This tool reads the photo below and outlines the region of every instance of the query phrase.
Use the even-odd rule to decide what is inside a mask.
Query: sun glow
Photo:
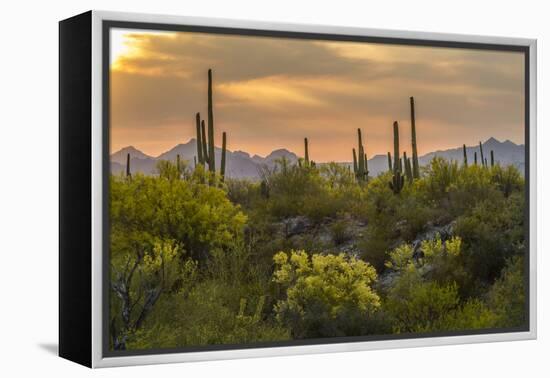
[[[113,27],[110,31],[110,61],[111,69],[121,69],[121,61],[125,58],[130,58],[134,56],[139,56],[142,52],[141,46],[136,41],[136,37],[144,35],[143,30],[119,29]],[[148,31],[146,35],[149,36],[155,36],[159,35],[166,36],[176,36],[176,32],[152,31]]]

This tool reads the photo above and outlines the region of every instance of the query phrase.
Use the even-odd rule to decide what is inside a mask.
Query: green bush
[[[465,268],[471,273],[473,279],[478,280],[486,284],[491,283],[497,278],[505,264],[507,258],[523,252],[521,248],[524,242],[524,197],[516,193],[505,199],[501,196],[484,201],[475,206],[469,213],[458,218],[455,233],[462,238],[464,245],[463,252]]]
[[[367,332],[369,328],[369,317],[373,316],[380,305],[380,299],[371,286],[376,280],[376,271],[368,263],[343,255],[309,255],[303,251],[293,251],[289,254],[280,251],[274,258],[276,269],[273,275],[273,280],[283,288],[285,294],[275,307],[276,317],[281,324],[289,327],[294,338],[305,338],[358,335]]]
[[[218,248],[224,249],[233,245],[236,239],[241,238],[247,218],[238,207],[231,203],[222,189],[191,180],[175,180],[143,176],[138,174],[130,179],[113,177],[110,182],[110,208],[111,232],[121,238],[138,233],[143,237],[150,235],[173,239],[180,243],[190,256],[197,259],[204,259],[209,251]]]
[[[521,257],[512,257],[508,262],[501,274],[498,280],[494,283],[489,292],[488,297],[489,306],[491,307],[498,317],[497,325],[500,327],[518,327],[526,325],[525,296],[525,290],[524,259]]]

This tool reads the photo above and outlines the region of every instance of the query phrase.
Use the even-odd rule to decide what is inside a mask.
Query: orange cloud
[[[517,53],[475,50],[307,40],[181,32],[159,33],[131,30],[119,30],[111,36],[118,52],[111,65],[111,150],[133,145],[152,155],[157,155],[194,137],[194,116],[197,111],[206,114],[206,71],[213,68],[216,133],[227,132],[229,149],[264,155],[282,146],[300,153],[304,137],[308,137],[316,161],[350,161],[351,148],[356,144],[356,129],[360,127],[366,136],[368,155],[383,153],[391,149],[391,125],[394,120],[401,122],[401,134],[404,141],[409,139],[409,96],[415,96],[420,153],[467,144],[474,144],[491,136],[523,143],[524,94],[523,56]]]

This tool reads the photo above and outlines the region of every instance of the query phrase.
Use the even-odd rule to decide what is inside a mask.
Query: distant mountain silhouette
[[[178,145],[156,157],[149,156],[132,146],[125,147],[111,155],[111,173],[118,174],[125,171],[127,153],[130,154],[132,172],[140,172],[146,174],[154,174],[156,170],[156,163],[161,160],[176,161],[178,153],[182,160],[193,166],[193,162],[196,155],[196,139],[191,139],[187,143]],[[273,151],[265,157],[255,155],[251,157],[249,153],[242,151],[227,151],[226,160],[226,171],[228,177],[258,179],[260,166],[273,167],[278,159],[285,158],[294,164],[299,158],[296,154],[286,149],[282,148]],[[524,145],[518,145],[508,140],[501,142],[494,138],[490,138],[482,144],[485,156],[490,162],[490,151],[493,150],[496,161],[503,165],[515,165],[523,173],[525,165],[525,150]],[[463,154],[462,145],[457,148],[431,152],[419,157],[420,166],[426,165],[436,156],[449,160],[455,160],[461,164],[463,160]],[[387,155],[376,155],[368,160],[369,175],[374,176],[388,170]],[[479,145],[467,147],[468,163],[474,163],[474,152],[478,152],[478,160],[480,161]],[[221,160],[221,148],[215,147],[217,169]],[[352,162],[342,162],[343,165],[350,166]]]
[[[155,159],[152,157],[147,155],[133,146],[128,146],[112,154],[110,157],[111,162],[115,162],[124,165],[126,164],[127,154],[130,154],[131,159],[135,158],[144,159]]]

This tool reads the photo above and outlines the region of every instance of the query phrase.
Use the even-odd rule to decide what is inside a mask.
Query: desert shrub
[[[463,254],[465,267],[472,275],[473,279],[479,280],[485,283],[492,283],[499,275],[507,259],[516,254],[522,253],[522,246],[524,242],[524,199],[522,195],[516,194],[506,199],[502,197],[496,197],[479,203],[468,213],[458,218],[455,233],[461,237],[464,243]]]
[[[455,283],[441,285],[436,282],[430,282],[425,280],[412,265],[409,265],[401,271],[401,274],[389,291],[383,306],[392,319],[395,333],[419,332],[430,328],[441,318],[458,307],[459,303],[458,288]]]
[[[289,327],[294,338],[328,337],[335,336],[356,335],[368,332],[369,324],[369,317],[373,315],[380,305],[379,297],[370,286],[376,281],[376,272],[373,267],[362,261],[343,255],[309,255],[303,251],[293,251],[289,254],[280,251],[274,258],[276,269],[273,274],[273,280],[283,288],[284,296],[275,307],[276,316],[279,323]]]
[[[332,240],[335,245],[340,245],[344,243],[349,240],[351,236],[348,229],[349,227],[349,222],[344,219],[341,219],[334,222],[330,225],[330,232]]]
[[[449,196],[450,202],[448,210],[453,217],[462,214],[472,208],[478,203],[499,195],[496,187],[491,180],[491,170],[479,165],[471,165],[467,166],[462,166],[454,183],[449,189]]]
[[[497,315],[494,310],[478,299],[471,299],[462,293],[460,284],[468,284],[468,276],[460,265],[462,242],[460,238],[454,237],[444,242],[438,236],[433,240],[423,241],[420,248],[424,255],[421,259],[412,259],[413,247],[409,244],[403,244],[389,253],[390,260],[386,263],[387,267],[399,273],[397,279],[389,289],[383,307],[392,319],[395,332],[428,332],[491,328],[497,324]]]
[[[320,172],[326,183],[331,190],[344,190],[353,187],[357,186],[354,175],[353,174],[348,167],[332,162],[320,166]]]
[[[503,270],[498,280],[494,283],[489,291],[488,298],[489,305],[496,314],[498,318],[497,325],[500,327],[519,327],[526,324],[525,289],[524,260],[522,256],[517,256],[508,260],[507,264]]]
[[[418,332],[425,332],[458,331],[494,328],[497,324],[497,316],[486,304],[479,300],[474,299],[468,301],[461,306],[454,309],[443,315],[432,323],[427,326],[418,328]]]
[[[173,239],[180,243],[192,258],[204,259],[209,251],[218,248],[224,249],[232,245],[242,234],[247,218],[238,207],[231,203],[222,189],[190,180],[171,180],[160,177],[149,177],[137,175],[130,179],[122,178],[112,178],[110,184],[110,216],[112,233],[119,233],[120,236],[138,234],[142,237],[149,235]]]
[[[278,325],[275,320],[265,315],[265,297],[261,295],[251,295],[247,297],[239,297],[242,289],[232,287],[218,281],[207,280],[195,286],[189,293],[177,294],[167,298],[156,310],[157,318],[153,318],[141,331],[134,336],[129,344],[130,349],[141,349],[159,347],[171,347],[250,343],[288,340],[290,336],[287,329]]]
[[[274,170],[264,172],[264,181],[269,183],[269,196],[265,198],[265,208],[269,215],[279,219],[303,215],[316,222],[328,217],[333,217],[344,209],[349,209],[354,203],[361,190],[353,181],[353,177],[347,169],[336,164],[323,165],[319,167],[314,166],[294,165],[285,160],[280,160]]]
[[[185,253],[175,241],[169,240],[138,238],[126,243],[122,242],[120,236],[115,234],[115,242],[111,247],[112,256],[110,260],[111,265],[110,330],[110,344],[113,349],[126,349],[127,343],[143,330],[143,326],[146,321],[162,296],[168,295],[172,292],[189,287],[189,282],[194,280],[197,267],[195,262],[186,258]]]
[[[509,165],[505,167],[501,167],[499,164],[491,168],[491,178],[498,188],[503,194],[506,198],[516,191],[520,191],[524,188],[525,182],[519,171],[515,166]]]
[[[386,258],[386,253],[399,236],[399,232],[396,226],[398,220],[397,215],[397,210],[400,199],[394,195],[388,185],[389,179],[389,175],[382,175],[371,180],[366,189],[366,198],[362,207],[357,207],[357,211],[353,214],[357,217],[368,221],[368,226],[364,238],[359,241],[358,245],[360,252],[361,258],[373,265],[378,270],[383,269]]]
[[[451,187],[457,180],[459,175],[459,167],[457,162],[451,161],[438,157],[434,157],[426,168],[425,173],[425,179],[427,182],[427,187],[431,198],[435,200],[441,200],[448,197],[448,194]]]
[[[408,242],[413,240],[416,236],[426,228],[430,221],[437,217],[438,211],[429,197],[425,179],[415,181],[411,184],[407,183],[399,195],[395,195],[389,187],[390,174],[383,174],[370,180],[366,189],[362,208],[360,213],[355,213],[356,216],[364,218],[369,222],[364,239],[360,241],[359,246],[362,258],[374,265],[379,270],[384,269],[384,263],[387,259],[386,252],[397,243],[404,241]]]
[[[259,184],[250,181],[245,179],[237,179],[227,178],[225,181],[225,186],[227,191],[227,195],[229,199],[232,203],[240,205],[246,209],[250,209],[252,206],[258,199],[260,195],[260,189]]]

